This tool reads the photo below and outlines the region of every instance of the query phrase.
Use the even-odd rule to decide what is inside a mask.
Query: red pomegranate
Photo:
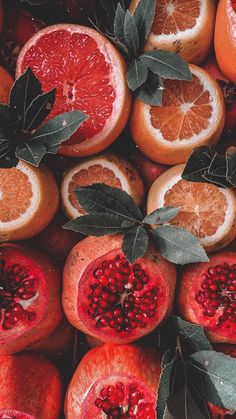
[[[135,166],[142,177],[148,189],[150,188],[152,184],[161,174],[167,170],[170,166],[165,165],[155,162],[154,162],[144,155],[137,149],[130,157],[130,158],[132,162]]]
[[[60,376],[57,370],[52,363],[40,356],[24,354],[19,355],[1,356],[0,361],[0,419],[58,419],[60,414],[62,398],[62,385]]]
[[[122,343],[129,343],[147,334],[161,323],[170,313],[172,309],[176,278],[175,266],[162,258],[156,248],[150,247],[144,256],[140,258],[132,265],[126,259],[121,249],[122,239],[121,235],[100,237],[87,237],[76,245],[69,254],[65,265],[63,277],[63,296],[62,296],[64,311],[69,321],[78,329],[105,342]]]
[[[83,358],[79,364],[68,388],[65,403],[65,414],[67,419],[104,418],[114,419],[119,418],[156,419],[156,408],[157,394],[160,372],[160,365],[161,359],[160,355],[149,349],[143,349],[130,345],[121,345],[106,344],[90,350]]]
[[[60,301],[60,276],[57,269],[47,257],[40,253],[21,245],[10,243],[4,243],[0,245],[0,350],[0,355],[17,352],[38,341],[52,332],[59,324],[62,318],[62,313]]]
[[[199,324],[205,327],[209,340],[216,343],[227,343],[236,344],[236,251],[220,251],[210,256],[210,261],[206,263],[200,263],[188,265],[184,270],[181,278],[178,299],[178,303],[179,311],[183,318],[192,323]]]
[[[27,348],[27,351],[39,353],[43,354],[52,359],[60,358],[61,355],[70,353],[72,349],[74,341],[75,331],[73,327],[64,319],[59,326],[49,335],[43,339],[31,346]]]

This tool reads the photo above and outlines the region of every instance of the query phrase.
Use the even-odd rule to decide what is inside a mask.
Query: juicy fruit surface
[[[227,207],[227,202],[225,196],[219,189],[219,188],[211,184],[194,183],[183,180],[180,180],[170,189],[165,193],[164,200],[164,206],[174,206],[182,208],[175,218],[171,220],[171,224],[186,228],[192,233],[198,237],[201,238],[215,234],[224,221]]]
[[[91,350],[87,353],[78,366],[69,386],[67,393],[65,409],[66,417],[70,419],[77,416],[83,418],[90,417],[116,419],[137,418],[142,419],[146,418],[155,419],[155,407],[160,371],[160,355],[149,349],[142,349],[135,346],[127,345],[119,345],[105,344],[102,346]],[[82,376],[84,379],[81,383]]]
[[[36,418],[28,414],[13,410],[6,410],[2,411],[1,409],[0,414],[0,419],[36,419]]]
[[[198,0],[192,0],[190,3],[189,0],[174,0],[176,1],[168,0],[158,0],[156,8],[155,17],[153,25],[152,30],[156,35],[167,35],[177,33],[193,28],[195,26],[198,16],[199,18],[201,7],[201,2]]]
[[[78,109],[89,116],[88,120],[84,122],[76,135],[76,143],[81,142],[92,137],[101,131],[111,116],[113,111],[113,104],[116,97],[116,93],[110,79],[111,73],[111,65],[108,61],[108,58],[98,46],[97,42],[89,35],[68,30],[58,29],[45,34],[37,40],[33,46],[31,46],[25,54],[21,66],[21,73],[30,65],[35,74],[41,82],[43,90],[47,91],[55,87],[57,88],[56,95],[56,99],[50,118],[58,114]],[[47,68],[52,70],[49,72],[45,71]]]
[[[32,186],[26,173],[23,172],[17,168],[5,169],[1,168],[0,173],[0,189],[1,193],[0,208],[0,222],[6,222],[10,221],[15,220],[25,213],[27,209],[30,205],[33,194],[32,190]]]
[[[163,138],[167,141],[180,141],[192,139],[196,134],[196,136],[209,127],[209,121],[212,116],[213,111],[212,102],[212,98],[210,92],[205,89],[199,78],[194,75],[192,83],[185,81],[164,80],[164,88],[162,106],[158,107],[151,107],[150,113],[152,126],[159,130]]]
[[[206,264],[201,264],[191,265],[186,268],[181,279],[181,283],[178,303],[180,311],[184,318],[191,322],[200,324],[205,326],[210,340],[214,342],[236,343],[236,266],[235,261],[236,253],[232,251],[226,251],[224,252],[219,252],[210,257],[210,262]]]

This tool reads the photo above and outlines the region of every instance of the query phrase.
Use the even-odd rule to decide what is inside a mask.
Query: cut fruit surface
[[[148,214],[156,209],[165,206],[173,206],[181,209],[174,219],[170,221],[170,224],[185,228],[197,237],[198,237],[202,245],[209,251],[217,250],[224,247],[234,239],[236,232],[236,196],[233,190],[218,187],[212,184],[196,182],[189,182],[181,178],[182,173],[184,169],[184,165],[178,165],[168,170],[157,179],[153,184],[148,194],[147,207]]]
[[[62,318],[62,313],[59,294],[60,280],[59,272],[46,256],[25,247],[10,243],[0,245],[0,350],[0,354],[9,354],[17,352],[36,342],[51,333],[59,324]]]
[[[183,318],[192,323],[199,324],[205,327],[206,332],[211,342],[236,344],[236,252],[230,251],[221,251],[211,256],[208,263],[201,263],[190,265],[184,269],[180,282],[180,286],[178,298],[178,309]]]
[[[87,186],[96,183],[103,183],[115,188],[119,188],[127,192],[135,201],[139,206],[142,202],[144,194],[144,188],[143,183],[135,168],[126,160],[123,158],[114,154],[109,153],[98,156],[94,156],[79,163],[68,170],[63,177],[61,187],[61,193],[62,201],[65,212],[69,218],[75,218],[81,215],[85,214],[85,212],[79,204],[78,200],[74,191],[78,186]]]
[[[56,86],[56,100],[50,117],[67,111],[78,110],[82,111],[90,117],[88,118],[66,144],[61,147],[60,153],[73,156],[85,156],[93,154],[106,148],[116,139],[123,129],[128,119],[130,106],[130,96],[125,78],[125,64],[122,57],[109,41],[93,29],[77,25],[67,24],[58,24],[46,28],[40,31],[29,40],[20,52],[17,63],[16,74],[17,78],[29,65],[41,82],[43,90],[47,91]]]
[[[217,143],[223,130],[225,115],[223,95],[218,85],[206,71],[194,65],[190,66],[193,78],[192,82],[175,80],[164,80],[163,84],[164,86],[162,106],[150,106],[136,99],[134,103],[131,118],[130,125],[132,137],[143,153],[155,161],[165,164],[172,164],[184,163],[188,158],[195,147],[206,145],[213,145]]]
[[[156,3],[156,9],[152,29],[145,46],[145,50],[160,49],[166,49],[175,52],[183,57],[186,61],[191,63],[200,64],[206,57],[212,43],[214,26],[215,10],[215,4],[214,0],[158,0]],[[140,0],[132,0],[130,8],[133,13]]]
[[[156,419],[156,403],[160,372],[160,355],[151,350],[143,349],[129,345],[117,345],[105,344],[103,346],[90,350],[84,357],[78,366],[68,388],[65,404],[65,413],[67,419],[71,419],[75,418],[82,419],[88,418],[105,419],[129,418],[140,419]]]
[[[216,57],[220,68],[225,75],[232,81],[236,84],[236,68],[235,64],[236,60],[236,9],[234,0],[220,0],[218,4],[217,11],[215,26],[214,42]]]
[[[49,223],[57,210],[59,198],[58,190],[55,179],[49,170],[44,167],[37,168],[21,161],[13,168],[0,168],[0,240],[22,240],[33,236],[42,231]]]
[[[0,374],[2,378],[0,384],[0,419],[58,419],[60,414],[62,399],[62,384],[60,376],[53,364],[43,357],[29,354],[21,354],[17,355],[0,357]]]
[[[147,334],[158,326],[170,313],[172,309],[176,277],[175,266],[163,259],[155,248],[150,247],[146,254],[132,265],[125,258],[121,249],[122,239],[120,235],[104,237],[89,237],[83,240],[72,249],[67,259],[63,275],[63,303],[64,311],[69,321],[78,329],[105,342],[126,343],[134,341]]]

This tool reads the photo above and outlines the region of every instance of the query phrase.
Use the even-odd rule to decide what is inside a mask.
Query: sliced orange
[[[147,202],[147,210],[149,214],[156,209],[165,206],[173,206],[181,209],[174,219],[170,221],[170,224],[185,228],[198,238],[206,250],[211,251],[223,248],[233,240],[236,235],[236,193],[232,190],[218,187],[212,184],[196,182],[189,182],[181,178],[182,173],[185,165],[178,165],[169,169],[160,176],[153,184],[149,192]]]
[[[70,168],[64,175],[61,186],[61,196],[63,205],[66,215],[70,218],[75,218],[86,213],[81,207],[74,192],[75,189],[80,186],[87,186],[96,183],[103,183],[112,187],[120,188],[132,196],[135,202],[139,205],[141,204],[144,196],[144,188],[142,180],[133,166],[123,158],[117,155],[109,153],[98,155],[87,159]]]
[[[173,165],[186,162],[192,151],[196,147],[204,145],[213,145],[217,143],[219,139],[224,126],[225,114],[223,97],[218,84],[206,71],[199,67],[194,65],[190,65],[193,78],[192,82],[175,80],[164,80],[164,86],[162,106],[150,106],[136,99],[133,106],[130,123],[131,134],[136,144],[140,147],[141,151],[153,160],[160,163]]]
[[[145,48],[147,50],[156,49],[164,49],[175,52],[182,56],[187,62],[199,64],[205,59],[211,46],[213,36],[215,12],[215,0],[157,0],[156,7],[155,16],[151,32],[147,41]],[[130,8],[132,13],[137,6],[139,0],[132,0]]]
[[[0,241],[11,240],[21,240],[32,237],[42,231],[49,223],[53,217],[58,207],[58,190],[55,179],[49,170],[44,167],[40,168],[36,168],[30,165],[20,161],[16,167],[6,169],[0,168]]]
[[[217,61],[222,72],[231,80],[236,84],[236,4],[235,0],[220,0],[218,4],[216,18],[214,40],[215,50]]]
[[[0,103],[3,104],[7,104],[9,100],[10,91],[14,82],[13,78],[12,77],[7,71],[4,67],[0,66]]]

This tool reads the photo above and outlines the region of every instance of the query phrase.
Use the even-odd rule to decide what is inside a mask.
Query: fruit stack
[[[0,0],[0,354],[0,419],[89,419],[236,418],[236,107],[236,0],[134,0],[130,1],[102,0]]]

